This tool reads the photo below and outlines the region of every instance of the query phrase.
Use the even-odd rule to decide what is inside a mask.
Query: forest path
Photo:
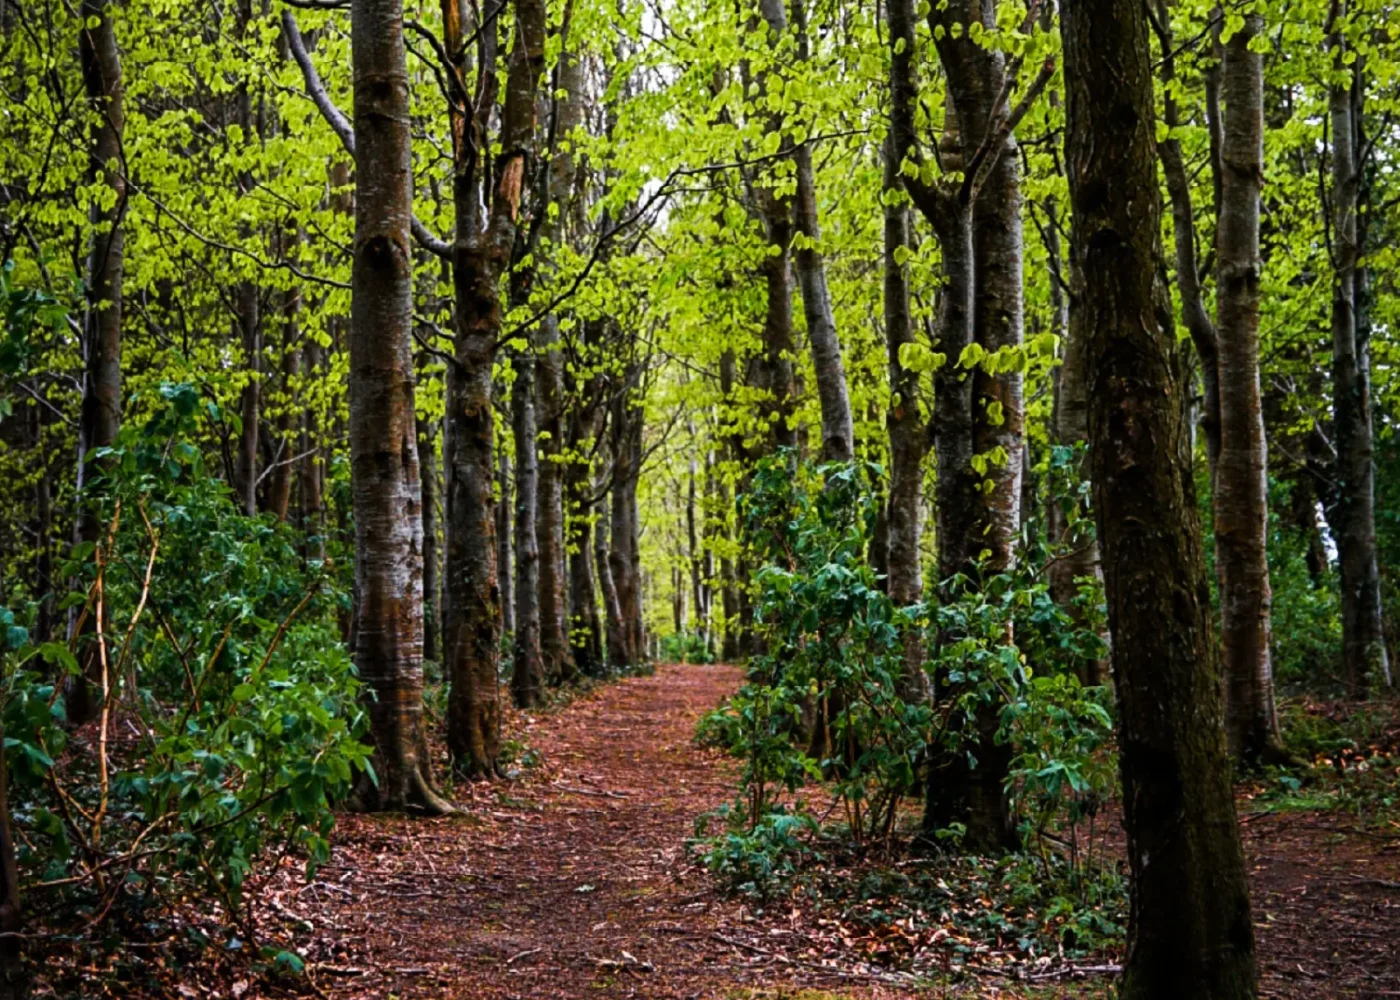
[[[987,998],[1107,997],[1109,981],[1052,983],[1031,991],[988,979],[917,993],[845,949],[815,951],[813,916],[778,904],[757,915],[747,901],[725,897],[685,853],[697,816],[733,798],[738,762],[694,743],[695,721],[740,685],[739,667],[660,665],[654,675],[605,684],[558,710],[531,715],[512,712],[506,732],[537,760],[514,780],[458,789],[461,814],[437,820],[353,815],[340,817],[331,861],[309,882],[289,864],[274,887],[265,922],[299,927],[296,945],[321,996],[330,1000],[524,1000],[600,998],[659,1000],[884,1000],[916,996]],[[1295,999],[1400,996],[1400,952],[1392,947],[1400,878],[1400,839],[1357,830],[1346,816],[1311,813],[1255,814],[1241,801],[1260,954],[1262,997]],[[1121,833],[1114,832],[1109,850],[1121,851]]]
[[[727,666],[661,665],[654,674],[605,685],[557,712],[516,718],[524,727],[513,732],[540,761],[517,781],[473,788],[460,816],[437,820],[351,816],[342,818],[332,861],[298,897],[298,909],[318,924],[306,958],[320,991],[335,998],[730,998],[796,995],[748,992],[747,986],[852,986],[851,977],[788,965],[772,953],[727,942],[747,935],[718,929],[744,921],[739,905],[717,898],[707,876],[684,858],[696,817],[733,796],[735,763],[693,742],[696,720],[740,685],[742,670]],[[855,979],[861,997],[908,995]]]

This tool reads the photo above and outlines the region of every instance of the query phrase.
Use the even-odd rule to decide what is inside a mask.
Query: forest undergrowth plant
[[[328,858],[333,803],[349,792],[354,773],[369,767],[357,676],[341,636],[339,618],[347,603],[339,566],[333,559],[307,559],[299,534],[269,517],[247,517],[236,510],[226,485],[202,472],[199,451],[188,443],[206,406],[190,385],[166,385],[145,425],[125,428],[114,447],[102,450],[103,476],[88,499],[105,527],[97,545],[77,546],[55,577],[72,583],[60,606],[103,626],[75,629],[72,643],[28,639],[35,607],[7,611],[2,708],[11,766],[11,798],[23,892],[49,928],[102,942],[101,928],[116,920],[129,936],[154,925],[182,898],[214,899],[223,915],[211,919],[257,941],[251,901],[283,857],[301,857],[312,867]],[[83,728],[68,728],[56,671],[71,682],[95,645],[100,718]]]
[[[876,509],[878,467],[853,465],[797,466],[784,455],[760,465],[742,502],[747,533],[759,566],[754,575],[755,621],[762,630],[765,651],[750,661],[748,683],[722,707],[701,719],[699,738],[729,749],[744,761],[739,800],[722,814],[730,837],[706,841],[706,850],[728,870],[749,870],[734,859],[746,848],[763,855],[753,866],[780,873],[771,856],[790,841],[759,832],[767,816],[800,814],[819,790],[832,804],[823,818],[831,834],[862,850],[891,845],[903,803],[918,792],[929,752],[975,755],[981,735],[976,721],[986,705],[998,706],[996,739],[1009,747],[1012,763],[1006,782],[1023,841],[1047,877],[1067,871],[1076,886],[1094,877],[1094,820],[1115,789],[1110,691],[1079,682],[1085,664],[1104,658],[1102,591],[1094,579],[1083,579],[1076,608],[1066,609],[1050,596],[1045,569],[1060,554],[1031,521],[1013,570],[947,581],[940,605],[895,608],[866,557]],[[914,629],[928,645],[926,668],[939,683],[933,703],[905,702],[899,695],[905,635]],[[956,846],[961,830],[942,830],[939,840]],[[830,728],[813,740],[813,726]],[[823,757],[812,753],[813,746],[829,748]]]

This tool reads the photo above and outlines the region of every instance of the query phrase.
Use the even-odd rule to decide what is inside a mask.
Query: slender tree
[[[1259,368],[1260,248],[1260,199],[1263,176],[1263,59],[1252,47],[1264,28],[1261,15],[1248,13],[1241,28],[1224,43],[1221,92],[1224,104],[1221,155],[1221,195],[1217,241],[1220,426],[1220,452],[1214,484],[1215,531],[1219,566],[1224,676],[1226,680],[1226,725],[1231,753],[1251,763],[1281,751],[1274,707],[1270,645],[1271,588],[1266,553],[1268,525],[1267,462]]]
[[[78,441],[77,488],[80,496],[99,470],[91,452],[115,443],[122,409],[122,333],[124,256],[127,183],[123,147],[126,113],[121,58],[113,21],[111,0],[86,0],[79,8],[84,24],[79,36],[79,52],[85,94],[95,122],[89,140],[87,175],[90,183],[105,185],[111,197],[93,200],[89,215],[93,233],[87,259],[87,297],[82,334],[84,362]],[[98,656],[89,649],[83,657],[81,674],[71,679],[67,700],[68,718],[79,724],[96,714],[93,683],[99,671]],[[76,521],[76,541],[97,544],[103,527],[91,509],[84,509]],[[85,618],[86,630],[94,632],[92,618]]]
[[[1333,427],[1336,487],[1331,518],[1338,549],[1342,612],[1344,676],[1353,696],[1364,697],[1373,684],[1392,682],[1382,618],[1375,522],[1373,422],[1371,412],[1368,344],[1360,316],[1358,289],[1364,285],[1361,236],[1358,224],[1364,145],[1361,138],[1363,102],[1362,71],[1350,49],[1343,26],[1351,5],[1334,3],[1329,33],[1334,77],[1329,89],[1329,112],[1331,139],[1331,239],[1334,271],[1331,316],[1333,360]]]
[[[1063,11],[1067,122],[1066,157],[1073,218],[1072,243],[1076,288],[1069,321],[1086,338],[1090,459],[1112,637],[1128,858],[1131,872],[1130,938],[1120,993],[1124,998],[1252,998],[1256,993],[1253,929],[1224,736],[1219,672],[1188,450],[1190,435],[1181,402],[1180,361],[1163,289],[1158,285],[1160,205],[1156,168],[1154,104],[1147,9],[1135,0],[1070,0]]]
[[[535,384],[536,361],[533,351],[528,345],[513,356],[515,376],[511,394],[512,424],[516,449],[514,527],[515,599],[511,689],[516,703],[521,708],[535,707],[542,701],[546,676],[541,646],[540,581],[540,554],[537,537],[539,466],[536,442]]]

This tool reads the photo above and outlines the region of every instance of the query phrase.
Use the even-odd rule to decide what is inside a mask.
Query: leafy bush
[[[1092,824],[1100,804],[1112,795],[1117,772],[1111,753],[1110,693],[1104,688],[1082,688],[1078,676],[1086,663],[1104,658],[1102,591],[1097,582],[1084,579],[1076,608],[1067,609],[1054,602],[1042,577],[1048,561],[1060,555],[1054,545],[1037,542],[1033,523],[1015,569],[946,581],[938,606],[895,607],[866,558],[878,502],[875,466],[843,465],[795,468],[787,455],[761,462],[741,503],[746,535],[758,568],[753,577],[754,617],[765,651],[750,660],[749,681],[726,705],[700,720],[698,738],[725,747],[743,759],[740,803],[728,817],[734,838],[752,834],[770,813],[797,809],[796,794],[801,787],[824,780],[856,845],[890,841],[901,802],[921,793],[928,753],[970,755],[983,737],[978,719],[992,709],[997,741],[1011,743],[1013,765],[1008,784],[1026,836],[1049,871],[1048,845],[1063,846],[1072,866],[1083,865],[1081,824]],[[938,683],[935,702],[904,698],[905,642],[911,636],[929,649],[924,666]]]
[[[348,603],[334,562],[305,559],[297,532],[268,518],[248,518],[237,511],[227,488],[207,474],[187,437],[204,407],[190,386],[164,386],[157,412],[143,427],[124,429],[115,447],[101,451],[104,473],[89,503],[104,527],[101,543],[77,546],[56,576],[78,584],[62,603],[95,623],[100,605],[104,630],[79,630],[73,644],[32,643],[7,611],[3,714],[22,871],[28,884],[49,882],[50,910],[73,914],[93,929],[109,911],[150,911],[192,892],[214,900],[251,935],[244,903],[258,864],[297,851],[313,865],[327,858],[332,802],[348,793],[355,772],[369,766],[358,682],[337,621]],[[97,726],[66,732],[63,699],[54,686],[55,669],[73,675],[93,655],[106,666],[96,684],[103,714]]]
[[[684,631],[662,636],[660,640],[660,654],[663,661],[692,664],[710,664],[715,662],[715,652],[712,639],[700,631]]]
[[[817,822],[803,811],[789,812],[776,805],[760,816],[750,825],[732,814],[727,806],[699,818],[696,827],[697,839],[691,844],[709,871],[723,881],[731,890],[766,898],[796,873],[803,862],[819,858],[809,839],[817,830]],[[720,824],[721,831],[709,837],[711,824]]]

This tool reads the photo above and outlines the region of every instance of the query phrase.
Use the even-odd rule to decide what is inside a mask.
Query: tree
[[[109,0],[87,0],[80,7],[84,24],[79,36],[79,50],[85,94],[94,118],[86,172],[90,183],[102,183],[111,196],[94,199],[90,210],[91,242],[88,254],[86,282],[88,293],[82,335],[84,361],[78,443],[77,488],[80,496],[100,469],[92,453],[115,442],[120,423],[122,403],[122,313],[127,184],[123,148],[126,114],[121,59]],[[84,658],[82,672],[69,683],[67,709],[70,720],[80,724],[96,713],[92,685],[99,670],[98,657],[90,652]],[[97,544],[102,526],[89,509],[77,519],[76,541]],[[86,628],[95,632],[89,619]]]
[[[1250,45],[1262,32],[1262,18],[1251,13],[1223,45],[1222,68],[1207,70],[1207,103],[1211,111],[1211,169],[1216,195],[1217,322],[1212,323],[1204,306],[1195,247],[1197,239],[1189,180],[1179,140],[1170,132],[1158,144],[1171,201],[1176,250],[1176,279],[1185,320],[1201,364],[1205,414],[1203,424],[1211,480],[1227,708],[1226,723],[1231,753],[1250,764],[1281,753],[1274,705],[1270,645],[1270,608],[1272,599],[1267,560],[1267,458],[1259,371],[1260,195],[1263,176],[1263,62]],[[1166,5],[1158,2],[1153,24],[1163,48],[1164,121],[1170,130],[1180,125],[1175,89],[1175,47]]]
[[[408,89],[401,0],[355,0],[352,10],[356,190],[349,389],[351,462],[356,561],[356,663],[366,686],[377,779],[361,780],[357,793],[360,806],[372,809],[415,809],[439,815],[452,810],[433,788],[422,722],[422,523],[414,400],[411,216],[413,187]]]
[[[1256,995],[1253,928],[1224,738],[1219,672],[1187,446],[1191,435],[1180,404],[1181,370],[1162,290],[1158,284],[1160,204],[1156,175],[1155,124],[1147,11],[1133,0],[1071,0],[1062,20],[1067,98],[1066,158],[1072,209],[1075,286],[1070,323],[1086,338],[1090,460],[1111,630],[1131,889],[1130,939],[1120,994],[1129,1000],[1160,997],[1243,998]]]
[[[898,0],[889,6],[891,47],[892,149],[905,190],[938,235],[946,290],[932,356],[939,357],[933,431],[939,474],[940,580],[966,574],[973,581],[981,569],[996,573],[1011,567],[1020,520],[1023,420],[1022,378],[1019,368],[979,365],[976,359],[1019,351],[1022,341],[1022,246],[1019,174],[1013,132],[1048,81],[1054,67],[1048,58],[1014,105],[1009,100],[1022,62],[978,41],[979,34],[995,28],[995,5],[952,3],[929,11],[930,28],[947,81],[941,178],[925,172],[914,129],[914,105],[918,95],[914,61],[914,18],[912,4]],[[1000,850],[1016,843],[1003,788],[1011,755],[998,736],[999,707],[988,701],[974,722],[980,734],[975,755],[949,752],[931,766],[924,821],[928,834],[956,823],[967,829],[964,841],[971,849]],[[892,597],[905,534],[917,542],[917,524],[910,533],[902,524],[918,486],[900,487],[898,473],[892,483],[890,515],[890,569]],[[902,357],[900,346],[892,363],[903,368],[918,354]]]
[[[1334,532],[1339,554],[1343,633],[1343,670],[1352,695],[1362,698],[1377,681],[1390,687],[1392,680],[1382,620],[1374,509],[1374,452],[1367,333],[1360,321],[1359,289],[1364,283],[1358,214],[1365,153],[1361,134],[1363,93],[1361,67],[1349,58],[1346,3],[1333,6],[1327,39],[1333,60],[1328,109],[1331,129],[1331,175],[1333,283],[1331,314],[1335,471]]]

